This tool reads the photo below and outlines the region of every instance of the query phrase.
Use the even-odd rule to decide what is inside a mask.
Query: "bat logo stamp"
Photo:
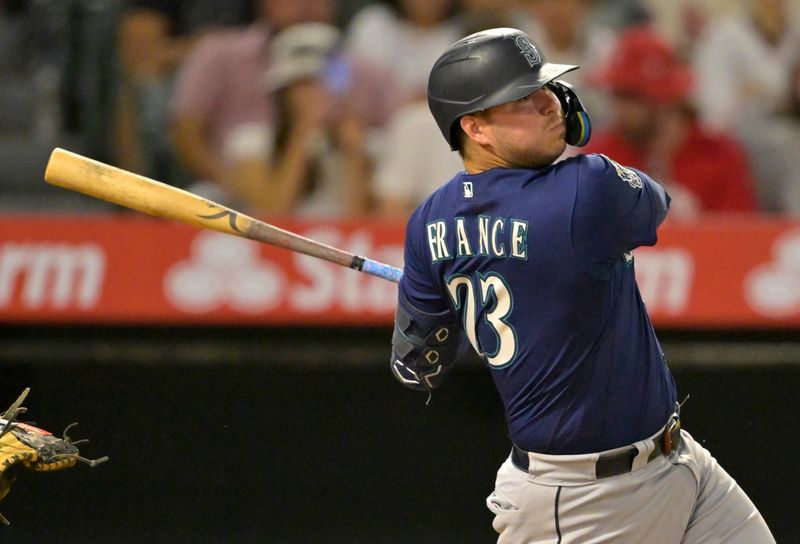
[[[216,219],[223,218],[228,216],[229,220],[229,225],[231,229],[237,232],[242,232],[237,225],[237,220],[238,216],[237,212],[228,209],[224,209],[217,213],[206,215],[198,215],[198,217],[206,219]],[[212,206],[210,207],[216,208],[216,206]]]

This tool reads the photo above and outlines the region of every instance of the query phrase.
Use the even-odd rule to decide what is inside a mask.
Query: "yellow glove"
[[[36,472],[60,470],[74,466],[79,460],[93,467],[107,459],[107,457],[91,460],[81,457],[78,449],[67,434],[68,426],[63,438],[57,438],[45,430],[17,421],[16,417],[26,411],[21,405],[30,390],[26,389],[9,409],[0,415],[0,501],[8,494],[13,478],[10,473],[14,466],[19,465]],[[0,514],[0,522],[8,524],[8,520]]]
[[[14,465],[21,462],[26,464],[31,462],[35,462],[38,458],[36,450],[20,441],[11,431],[0,437],[0,500],[7,494],[10,489],[11,478],[8,474],[8,470]]]
[[[4,472],[10,468],[13,464],[20,462],[27,464],[37,461],[38,457],[36,450],[20,441],[12,430],[0,438],[0,472]]]

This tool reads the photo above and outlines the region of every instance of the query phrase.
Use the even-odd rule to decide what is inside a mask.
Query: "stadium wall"
[[[492,542],[491,517],[482,502],[491,489],[496,468],[508,453],[501,408],[488,372],[477,360],[465,359],[426,407],[426,396],[402,388],[391,376],[386,362],[391,330],[387,327],[351,328],[295,327],[111,327],[29,326],[0,327],[1,398],[10,403],[24,386],[31,386],[27,417],[54,431],[79,420],[73,436],[93,439],[83,450],[88,456],[110,455],[109,463],[46,475],[20,474],[22,481],[0,505],[13,526],[0,528],[0,542],[33,543],[57,537],[63,543],[309,543],[477,543]],[[800,422],[797,389],[800,377],[800,342],[792,331],[685,332],[661,331],[681,393],[692,395],[684,408],[684,427],[701,440],[750,494],[774,530],[778,542],[800,542],[796,528],[800,455],[792,437]]]

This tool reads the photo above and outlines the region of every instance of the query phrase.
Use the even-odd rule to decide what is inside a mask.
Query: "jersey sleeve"
[[[670,200],[664,189],[643,172],[623,166],[603,154],[583,156],[578,164],[577,186],[571,228],[572,245],[576,253],[593,264],[608,264],[636,247],[654,245],[657,240],[656,230],[666,216]]]
[[[404,268],[403,275],[399,284],[399,296],[409,302],[416,310],[425,314],[440,314],[450,308],[444,299],[438,283],[434,280],[430,266],[425,257],[425,242],[422,236],[424,232],[424,225],[421,218],[420,209],[416,209],[407,223],[404,253]]]

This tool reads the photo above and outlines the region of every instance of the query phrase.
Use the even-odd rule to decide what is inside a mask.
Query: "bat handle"
[[[359,256],[354,256],[353,261],[350,267],[368,274],[382,278],[393,282],[398,283],[403,274],[403,270],[383,263]]]

